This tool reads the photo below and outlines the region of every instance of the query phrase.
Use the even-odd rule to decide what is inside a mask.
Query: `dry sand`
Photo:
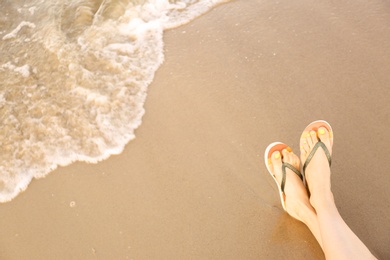
[[[390,6],[384,1],[347,1],[316,2],[300,0],[286,2],[245,0],[222,5],[187,25],[165,33],[166,61],[158,71],[149,91],[143,123],[136,133],[137,139],[128,144],[124,152],[96,165],[79,163],[57,170],[44,179],[33,181],[29,188],[12,202],[0,205],[1,228],[0,245],[0,259],[304,259],[323,259],[323,253],[312,235],[304,225],[288,216],[282,209],[274,182],[267,172],[262,160],[263,150],[272,141],[288,142],[297,152],[300,133],[309,122],[323,118],[332,124],[335,134],[333,162],[333,189],[340,212],[348,224],[378,258],[390,259],[390,179],[389,175],[390,105]]]

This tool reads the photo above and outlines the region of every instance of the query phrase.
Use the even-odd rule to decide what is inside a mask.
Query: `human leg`
[[[327,259],[376,259],[363,243],[353,232],[343,220],[336,207],[331,188],[330,175],[331,177],[330,165],[325,150],[327,149],[330,155],[332,152],[332,146],[333,142],[331,128],[325,125],[318,127],[313,130],[304,132],[301,137],[301,158],[302,162],[306,161],[312,151],[319,141],[325,145],[326,149],[319,147],[307,165],[305,171],[305,176],[310,192],[310,202],[316,211],[318,224],[320,231],[323,250]]]

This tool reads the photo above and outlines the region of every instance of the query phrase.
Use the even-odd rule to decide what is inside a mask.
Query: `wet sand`
[[[274,141],[286,142],[297,152],[300,133],[307,124],[316,119],[324,119],[331,123],[335,134],[332,170],[333,191],[341,214],[352,229],[379,259],[390,259],[390,178],[387,174],[390,164],[386,157],[390,152],[389,144],[390,136],[390,94],[388,87],[390,80],[390,10],[385,2],[344,1],[340,3],[313,3],[305,0],[279,4],[253,0],[232,2],[218,7],[187,25],[165,32],[165,60],[149,89],[143,123],[136,133],[137,138],[128,144],[123,153],[95,165],[79,163],[57,170],[45,178],[33,181],[28,189],[11,202],[0,205],[0,259],[285,259],[324,259],[323,252],[305,225],[288,216],[282,209],[274,182],[266,171],[262,156],[267,145]]]

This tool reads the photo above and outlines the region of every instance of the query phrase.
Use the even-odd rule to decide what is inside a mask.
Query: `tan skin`
[[[331,187],[330,177],[331,173],[328,160],[323,149],[319,148],[316,152],[306,169],[305,176],[310,193],[310,197],[303,183],[293,171],[287,169],[286,174],[286,183],[284,191],[284,197],[286,209],[288,214],[306,224],[311,231],[322,248],[324,252],[326,259],[376,259],[362,242],[347,225],[340,215],[335,204]],[[324,127],[320,127],[317,131],[304,132],[301,137],[301,161],[305,162],[309,154],[319,139],[325,144],[331,155],[332,151],[332,142],[329,131]],[[272,154],[271,161],[272,161],[271,170],[280,184],[282,176],[282,161],[289,163],[299,170],[300,160],[294,153],[284,150],[281,152],[277,151]]]

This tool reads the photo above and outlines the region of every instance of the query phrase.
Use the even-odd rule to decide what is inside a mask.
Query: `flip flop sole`
[[[281,142],[275,142],[268,145],[268,146],[265,151],[264,155],[264,159],[266,167],[269,173],[275,181],[278,188],[282,206],[284,207],[282,208],[286,211],[284,198],[283,197],[283,193],[281,189],[281,187],[273,173],[271,172],[270,165],[272,164],[271,157],[274,151],[280,151],[280,153],[283,149],[287,149],[290,153],[292,151],[290,147],[287,145]]]

